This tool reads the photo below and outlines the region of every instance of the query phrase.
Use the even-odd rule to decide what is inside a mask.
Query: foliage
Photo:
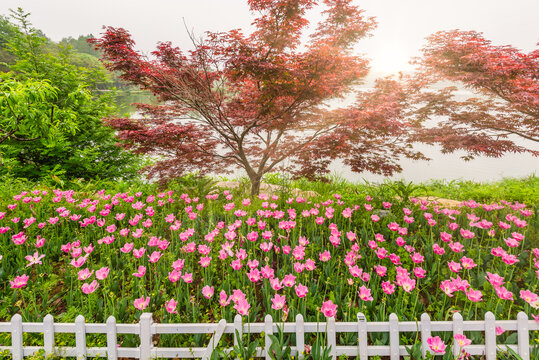
[[[528,153],[538,156],[537,145],[539,141],[539,85],[537,81],[537,74],[539,70],[539,49],[526,54],[510,46],[495,46],[479,32],[454,30],[437,32],[429,37],[422,56],[416,61],[420,66],[420,71],[413,79],[413,87],[419,90],[415,102],[419,107],[419,119],[431,118],[440,121],[436,127],[425,129],[418,135],[425,140],[440,143],[445,153],[464,149],[467,153],[465,160],[478,155],[484,155],[496,157],[502,156],[505,152]],[[464,87],[474,93],[470,96],[463,97],[461,93],[457,94],[459,88]],[[458,86],[447,86],[447,82],[454,84]],[[427,87],[437,83],[438,87]],[[439,82],[446,82],[442,87]]]
[[[101,119],[114,113],[115,109],[110,95],[103,95],[98,92],[92,92],[105,78],[102,70],[95,68],[81,68],[72,63],[72,51],[68,48],[57,48],[56,52],[49,51],[48,47],[54,46],[40,32],[32,27],[28,20],[28,15],[19,9],[13,16],[18,23],[15,33],[9,40],[7,47],[17,60],[8,66],[13,71],[3,76],[5,90],[0,101],[4,115],[10,115],[1,121],[17,122],[17,118],[32,126],[16,131],[0,148],[3,153],[5,166],[0,167],[0,174],[8,173],[16,177],[23,177],[34,180],[54,176],[64,179],[86,178],[116,179],[136,177],[138,169],[142,166],[141,159],[119,147],[113,130],[103,125]],[[41,136],[37,140],[20,142],[15,135],[22,139],[24,131],[32,133],[24,138]],[[37,96],[38,85],[42,88],[48,85],[50,94]],[[18,104],[17,109],[5,104]]]
[[[107,69],[121,73],[123,79],[155,93],[163,105],[140,105],[145,115],[144,119],[113,119],[109,122],[135,151],[161,157],[150,172],[165,178],[175,177],[190,170],[227,172],[231,167],[243,169],[251,182],[251,194],[257,194],[263,175],[278,168],[287,159],[293,164],[285,170],[310,178],[325,173],[332,160],[340,158],[354,170],[388,174],[400,171],[398,158],[426,159],[423,155],[413,150],[410,143],[413,126],[403,120],[407,105],[406,91],[396,80],[380,79],[372,90],[358,92],[355,104],[347,108],[328,110],[328,100],[343,98],[367,75],[368,61],[353,54],[354,45],[374,28],[376,22],[350,1],[325,0],[322,20],[308,39],[303,41],[307,22],[304,14],[322,3],[314,0],[276,1],[249,0],[250,10],[260,15],[254,21],[255,31],[248,36],[236,29],[225,33],[206,33],[205,39],[194,43],[194,50],[186,53],[168,43],[161,43],[153,53],[155,60],[149,60],[134,50],[134,41],[125,29],[108,27],[102,37],[92,41],[102,51]]]
[[[7,141],[13,143],[39,140],[45,146],[52,146],[56,143],[61,142],[63,133],[74,133],[76,129],[75,121],[76,113],[69,108],[61,108],[55,113],[54,103],[57,97],[57,89],[51,86],[49,82],[29,79],[22,81],[15,81],[4,75],[0,75],[0,145]],[[70,94],[75,101],[79,100],[83,93]]]

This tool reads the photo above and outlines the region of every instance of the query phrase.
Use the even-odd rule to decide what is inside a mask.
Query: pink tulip
[[[371,289],[366,288],[365,286],[361,286],[358,292],[358,295],[361,300],[366,301],[372,301],[373,299],[373,297],[371,295]]]
[[[141,266],[138,267],[138,271],[135,273],[133,273],[133,276],[141,278],[145,275],[146,271],[146,267],[141,265]]]
[[[462,334],[455,334],[454,337],[454,339],[459,346],[460,347],[462,348],[471,344],[472,341]]]
[[[136,309],[143,310],[148,306],[150,301],[150,297],[148,297],[145,299],[143,295],[142,297],[134,300],[134,306]]]
[[[234,304],[234,308],[238,313],[239,314],[243,316],[246,315],[248,315],[250,307],[251,307],[249,303],[248,303],[246,299],[241,299],[241,300]]]
[[[177,308],[177,302],[172,298],[165,304],[165,308],[167,312],[172,314],[173,313],[177,313],[176,306]],[[137,307],[137,305],[134,306]]]
[[[302,298],[306,296],[308,292],[308,287],[303,285],[299,283],[295,286],[295,291],[297,296],[300,298]]]
[[[84,269],[79,271],[78,274],[78,279],[83,281],[84,280],[88,279],[94,272],[93,269],[90,273],[90,270],[87,268]]]
[[[212,286],[207,285],[203,287],[201,293],[202,291],[202,295],[207,299],[210,299],[214,294],[214,287]]]
[[[336,317],[337,307],[339,307],[330,300],[328,300],[324,302],[323,303],[321,310],[321,311],[324,315],[325,316],[329,318],[332,317]]]
[[[271,299],[272,303],[272,309],[276,310],[280,310],[281,309],[285,306],[286,302],[286,296],[284,295],[281,296],[277,294],[275,294],[275,296]]]
[[[13,281],[12,279],[10,282],[11,288],[21,288],[27,285],[29,278],[27,275],[23,274],[23,275],[15,277]]]
[[[437,337],[430,337],[426,340],[431,350],[436,354],[445,354],[446,346],[439,336],[435,336]]]
[[[107,278],[109,273],[109,267],[103,267],[96,271],[96,278],[99,280],[103,280]]]
[[[86,294],[89,294],[94,292],[99,286],[98,282],[95,280],[91,282],[93,283],[87,284],[89,283],[84,283],[81,287],[82,292]]]

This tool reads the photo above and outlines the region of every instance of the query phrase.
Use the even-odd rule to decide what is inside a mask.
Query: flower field
[[[299,311],[311,322],[334,316],[339,321],[355,321],[357,311],[365,313],[369,321],[386,321],[393,311],[403,320],[415,320],[425,311],[435,320],[447,320],[458,310],[465,319],[483,319],[486,311],[493,311],[498,319],[514,319],[520,310],[539,321],[539,245],[528,233],[538,218],[525,204],[505,202],[486,204],[466,200],[458,208],[449,209],[415,199],[408,203],[368,197],[358,204],[346,203],[337,193],[328,199],[281,198],[277,196],[260,195],[257,199],[236,198],[228,191],[195,197],[170,191],[152,194],[99,192],[89,195],[59,190],[29,190],[16,195],[0,212],[0,317],[5,322],[15,313],[21,313],[26,321],[41,321],[44,314],[49,313],[60,319],[71,319],[82,313],[89,322],[104,322],[110,314],[122,322],[135,322],[142,312],[153,312],[155,320],[163,322],[215,322],[222,318],[231,321],[236,314],[244,315],[244,321],[261,321],[266,313],[278,320],[292,319]]]

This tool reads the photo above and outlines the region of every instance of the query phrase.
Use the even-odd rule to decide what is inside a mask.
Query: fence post
[[[359,346],[358,352],[360,360],[368,360],[368,350],[367,345],[368,347],[367,325],[366,318],[364,314],[360,312],[357,314],[358,328],[358,348]]]
[[[83,315],[78,315],[75,320],[76,347],[76,352],[77,360],[85,360],[87,355],[86,340],[85,323],[85,319]]]
[[[273,334],[273,323],[272,316],[268,313],[265,317],[264,329],[265,335],[265,359],[267,360],[271,360],[270,353],[270,347],[272,343],[271,339],[270,339],[269,335]]]
[[[22,360],[24,355],[23,342],[22,316],[19,314],[15,314],[11,319],[11,325],[12,329],[11,334],[12,348],[12,356],[13,360]]]
[[[304,358],[303,352],[305,348],[304,337],[304,320],[302,314],[297,314],[296,317],[296,339],[297,359],[299,360],[303,360]]]
[[[518,353],[523,360],[530,360],[530,341],[529,336],[528,315],[523,312],[519,312],[517,316],[518,345]]]
[[[431,321],[430,317],[427,313],[423,313],[421,316],[421,329],[422,356],[426,358],[427,352],[429,348],[427,341],[427,339],[431,337]]]
[[[455,335],[459,334],[463,335],[463,319],[462,315],[458,312],[457,312],[453,314],[453,345],[452,350],[453,354],[455,357],[460,355],[461,349],[460,347],[455,340]]]
[[[241,315],[237,314],[234,319],[234,346],[238,346],[239,344],[240,339],[241,339],[243,334],[242,323],[242,319]],[[236,335],[236,330],[239,333],[237,334]]]
[[[151,356],[152,341],[151,326],[153,322],[152,313],[141,313],[139,324],[140,328],[140,360],[150,360]]]
[[[398,318],[395,313],[391,313],[389,317],[389,327],[390,349],[390,360],[400,360],[399,341],[399,329]]]
[[[109,316],[106,322],[107,332],[107,356],[108,360],[117,360],[117,335],[116,320],[114,316]]]
[[[45,358],[52,357],[54,354],[54,344],[55,340],[54,339],[54,319],[52,315],[48,314],[44,317],[43,322],[44,345]]]
[[[486,360],[496,360],[496,355],[497,351],[496,346],[496,337],[495,330],[496,326],[495,319],[495,315],[490,311],[485,314],[485,350]]]
[[[331,348],[330,354],[333,360],[337,360],[336,341],[336,333],[335,318],[331,317],[327,319],[326,325],[327,339],[327,343],[328,347],[332,347]]]

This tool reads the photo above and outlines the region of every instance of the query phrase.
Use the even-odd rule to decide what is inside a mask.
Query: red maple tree
[[[102,38],[90,40],[102,52],[106,67],[119,72],[124,80],[153,92],[160,101],[160,105],[139,105],[144,119],[111,119],[107,122],[119,131],[119,136],[138,152],[160,156],[160,160],[149,172],[166,180],[190,170],[223,172],[234,167],[244,169],[251,181],[251,194],[257,194],[263,174],[276,170],[285,170],[295,175],[312,176],[324,173],[333,159],[340,158],[355,171],[369,171],[388,175],[401,170],[398,161],[401,156],[418,159],[425,157],[411,148],[412,126],[404,121],[408,105],[407,94],[397,81],[380,79],[372,90],[358,92],[356,102],[347,108],[331,109],[328,102],[349,95],[368,73],[368,60],[353,54],[354,45],[375,27],[375,21],[348,0],[324,0],[322,4],[313,0],[248,0],[251,11],[260,15],[254,20],[255,32],[245,36],[239,29],[221,33],[207,32],[203,40],[193,41],[194,49],[186,52],[168,43],[160,43],[151,60],[134,50],[134,41],[125,29],[106,27]],[[322,6],[324,18],[309,36],[304,35],[309,24],[304,13],[318,5]],[[292,165],[283,167],[283,161],[288,159]]]
[[[494,46],[478,32],[453,30],[437,32],[429,37],[421,58],[416,60],[420,71],[411,83],[417,92],[414,103],[418,108],[419,121],[435,117],[438,121],[435,127],[423,129],[419,134],[423,141],[441,144],[444,152],[452,152],[460,149],[466,151],[465,159],[470,159],[478,155],[498,157],[507,152],[539,154],[539,49],[526,54],[510,46]],[[462,86],[471,91],[473,95],[463,96]]]

